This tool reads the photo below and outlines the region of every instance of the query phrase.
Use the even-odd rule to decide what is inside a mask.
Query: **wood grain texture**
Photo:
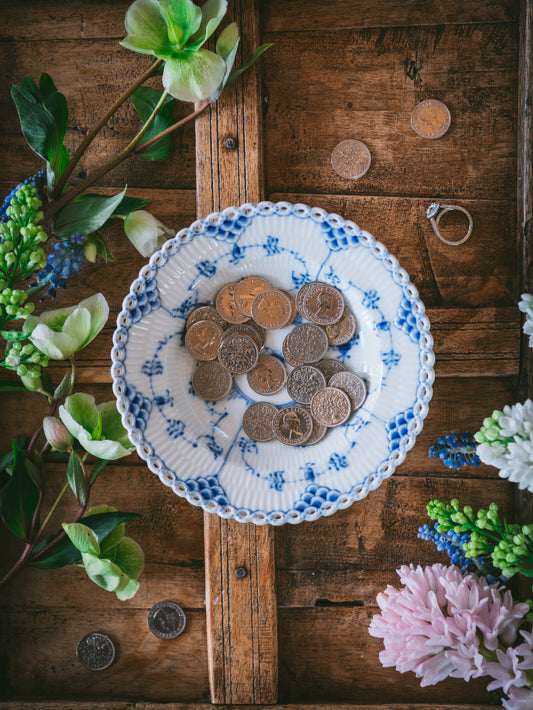
[[[378,704],[351,704],[339,703],[331,704],[325,703],[315,704],[304,703],[296,705],[291,704],[261,705],[247,705],[219,706],[221,710],[365,710],[493,710],[494,705],[430,704],[397,703],[384,705]],[[71,710],[74,702],[77,710],[102,710],[102,705],[91,701],[65,700],[57,700],[48,701],[11,701],[7,703],[0,701],[0,710]],[[125,701],[106,701],[106,710],[212,710],[212,705],[207,703],[167,703],[161,704],[141,701],[137,702]]]

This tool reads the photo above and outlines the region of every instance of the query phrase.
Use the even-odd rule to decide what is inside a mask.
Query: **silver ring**
[[[435,235],[444,243],[448,245],[455,246],[462,244],[468,240],[473,230],[473,220],[471,214],[464,208],[460,206],[443,204],[435,202],[430,204],[426,211],[426,216],[429,220]],[[451,211],[459,211],[465,214],[468,220],[469,225],[466,235],[458,241],[451,241],[443,237],[439,229],[439,223],[442,216]]]

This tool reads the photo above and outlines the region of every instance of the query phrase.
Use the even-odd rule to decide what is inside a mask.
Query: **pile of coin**
[[[278,408],[271,403],[260,401],[249,406],[243,416],[243,429],[250,438],[262,442],[277,439],[287,445],[314,444],[321,440],[328,429],[344,423],[366,398],[366,384],[359,375],[346,371],[343,363],[325,357],[328,347],[346,344],[354,337],[357,327],[355,316],[345,305],[341,292],[331,285],[321,282],[311,282],[304,285],[294,298],[287,290],[273,288],[263,277],[251,276],[224,286],[216,296],[215,305],[196,306],[186,320],[185,346],[198,363],[192,377],[192,386],[198,396],[208,401],[222,400],[231,392],[234,375],[246,374],[250,389],[262,396],[274,395],[285,387],[294,404]],[[285,328],[293,323],[298,313],[307,321],[292,327],[282,344],[283,359],[263,352],[267,331]],[[292,368],[288,373],[285,362]]]

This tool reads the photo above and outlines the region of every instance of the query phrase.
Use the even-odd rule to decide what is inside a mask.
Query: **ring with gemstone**
[[[426,211],[426,216],[429,221],[436,236],[444,243],[448,245],[455,246],[462,244],[468,240],[473,230],[473,220],[471,214],[463,207],[455,205],[442,204],[438,202],[432,202]],[[442,236],[439,229],[439,223],[442,216],[451,211],[459,211],[465,214],[468,220],[468,229],[466,235],[459,240],[455,241],[451,241]]]

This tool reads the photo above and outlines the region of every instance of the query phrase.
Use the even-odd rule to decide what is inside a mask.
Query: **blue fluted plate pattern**
[[[341,216],[301,204],[263,202],[230,208],[197,221],[170,240],[149,261],[132,284],[117,320],[112,353],[113,388],[122,420],[138,452],[161,481],[192,503],[220,516],[258,524],[298,523],[329,515],[361,499],[393,473],[414,444],[428,410],[434,376],[430,324],[416,290],[394,256],[372,236]],[[244,436],[240,420],[248,404],[261,398],[248,387],[245,375],[236,377],[233,391],[225,401],[205,402],[194,394],[190,383],[195,363],[183,345],[186,316],[195,305],[212,301],[221,286],[249,275],[261,275],[274,286],[296,293],[303,284],[316,279],[337,286],[358,321],[358,334],[348,345],[330,348],[327,357],[336,358],[367,381],[368,399],[345,425],[333,429],[315,446],[288,447],[278,442],[257,443]],[[281,343],[289,329],[268,332],[266,349],[281,355]],[[274,396],[262,398],[279,405],[290,403],[286,390]]]

